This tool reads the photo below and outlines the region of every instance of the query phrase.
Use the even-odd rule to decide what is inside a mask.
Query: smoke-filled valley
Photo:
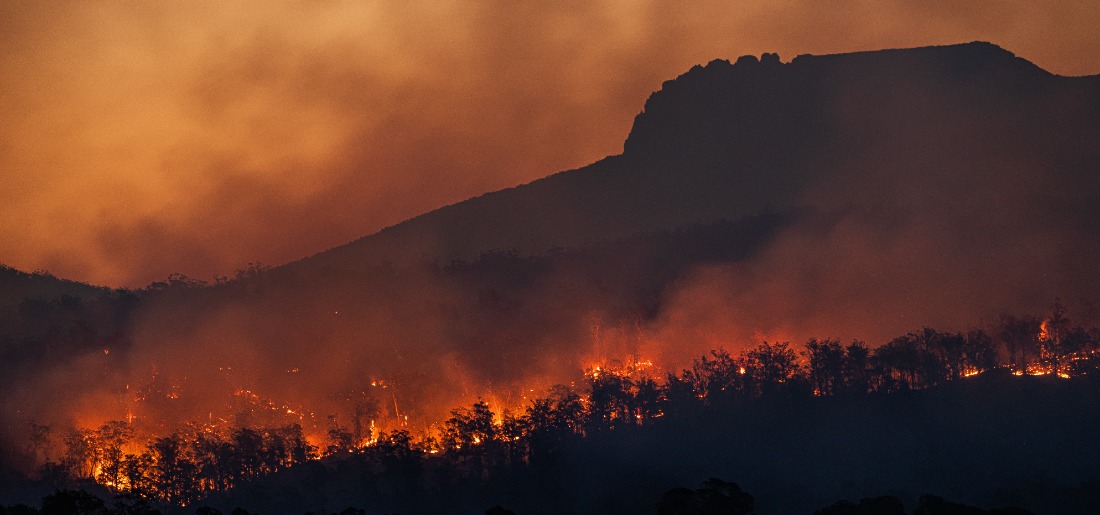
[[[1096,350],[1100,275],[1100,77],[1057,77],[989,43],[795,58],[784,64],[774,53],[697,66],[650,96],[625,141],[623,153],[580,168],[441,208],[340,247],[274,268],[256,265],[205,283],[179,275],[137,291],[97,288],[40,274],[0,270],[0,307],[4,467],[33,475],[43,457],[26,449],[35,426],[96,428],[109,421],[124,421],[146,438],[168,435],[190,422],[223,428],[301,426],[308,443],[324,448],[334,426],[407,431],[416,438],[440,438],[453,408],[484,400],[502,420],[504,408],[518,414],[559,384],[583,392],[597,367],[658,379],[690,369],[713,349],[744,357],[766,342],[800,346],[810,338],[863,341],[872,349],[929,326],[949,336],[987,334],[993,355],[980,370],[1004,366],[1031,373],[1002,337],[1012,315],[1046,325],[1056,318],[1081,329],[1080,357]],[[955,378],[978,364],[954,367]]]

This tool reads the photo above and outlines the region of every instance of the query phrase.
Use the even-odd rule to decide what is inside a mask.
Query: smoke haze
[[[508,2],[382,2],[266,3],[262,8],[211,3],[170,4],[19,2],[0,6],[0,93],[6,100],[0,137],[0,261],[24,270],[47,269],[59,276],[114,286],[142,286],[176,271],[207,279],[253,262],[284,263],[351,240],[439,206],[617,154],[641,101],[663,81],[700,62],[770,50],[786,56],[979,40],[995,41],[1053,72],[1070,76],[1097,72],[1090,67],[1100,59],[1099,13],[1087,2],[989,2],[961,6],[954,2],[764,2],[749,6],[709,1],[685,10],[676,2],[613,2],[542,5]]]

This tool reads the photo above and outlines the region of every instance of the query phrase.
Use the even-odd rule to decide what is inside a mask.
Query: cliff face
[[[812,140],[822,141],[838,123],[837,101],[852,97],[869,101],[863,105],[872,114],[888,115],[892,104],[896,114],[903,114],[906,107],[929,99],[916,96],[919,92],[945,94],[938,105],[922,105],[924,111],[937,111],[950,102],[981,104],[984,97],[1001,96],[1006,107],[1031,100],[1025,93],[1041,90],[1053,76],[991,43],[972,43],[962,45],[823,56],[802,55],[783,65],[776,54],[765,54],[759,59],[747,55],[732,63],[720,59],[695,68],[667,83],[648,99],[625,143],[625,154],[664,161],[691,159],[704,155],[729,163],[754,159],[778,159]],[[873,102],[884,97],[892,99],[891,105]],[[905,90],[913,94],[906,103]]]

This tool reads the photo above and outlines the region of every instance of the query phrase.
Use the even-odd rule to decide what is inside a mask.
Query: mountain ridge
[[[764,54],[763,60],[747,55],[732,63],[720,60],[697,66],[665,84],[648,98],[624,143],[624,151],[580,168],[569,170],[436,209],[353,241],[286,265],[297,270],[311,262],[328,267],[355,267],[358,260],[384,261],[469,259],[486,250],[510,247],[532,255],[554,248],[581,245],[641,231],[665,229],[722,218],[733,219],[804,201],[803,193],[822,177],[811,162],[822,154],[831,155],[837,127],[851,117],[836,105],[880,87],[898,91],[915,89],[924,96],[946,93],[940,104],[977,103],[999,116],[1021,102],[1047,102],[1046,97],[1082,96],[1078,90],[1062,95],[1070,82],[1100,91],[1097,75],[1069,82],[991,43],[979,43],[824,55],[800,55],[784,65],[775,54]],[[904,106],[897,111],[940,122],[926,113],[951,115],[956,105]],[[872,98],[866,108],[886,112],[891,106]],[[1094,95],[1088,110],[1100,114],[1099,95]],[[742,205],[741,210],[722,207],[726,202]],[[738,125],[738,118],[759,122]],[[677,179],[691,175],[693,182]]]

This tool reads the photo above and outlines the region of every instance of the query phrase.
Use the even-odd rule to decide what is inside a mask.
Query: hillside
[[[61,279],[47,273],[28,273],[0,264],[0,309],[9,309],[16,306],[25,299],[32,298],[58,298],[62,296],[78,297],[99,295],[108,292],[108,288],[98,287],[73,281]]]
[[[980,204],[994,200],[974,196],[976,188],[1007,195],[1002,201],[1019,205],[1022,187],[1033,202],[1081,201],[1088,215],[1095,214],[1099,177],[1088,168],[1100,153],[1092,143],[1100,134],[1100,77],[1068,78],[1055,76],[987,42],[961,45],[822,56],[802,55],[783,65],[777,56],[745,57],[732,64],[719,59],[668,82],[647,101],[625,143],[624,152],[588,166],[442,208],[292,265],[297,269],[393,260],[470,258],[490,249],[516,249],[524,254],[723,218],[733,220],[771,208],[781,210],[804,204],[908,204],[934,199],[950,207],[966,198]],[[1040,181],[1048,187],[1030,188]]]

